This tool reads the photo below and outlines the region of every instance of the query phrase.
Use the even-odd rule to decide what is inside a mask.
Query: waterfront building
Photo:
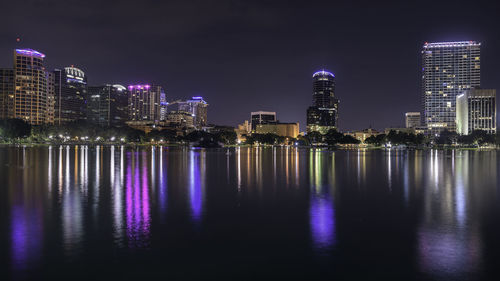
[[[345,134],[350,135],[358,140],[363,143],[364,142],[366,138],[380,134],[381,133],[371,128],[369,128],[364,130],[349,132]]]
[[[456,119],[457,133],[467,135],[471,133],[475,130],[483,130],[491,134],[496,134],[496,90],[492,89],[471,89],[457,96],[456,104],[457,110]]]
[[[55,105],[54,114],[55,124],[60,125],[66,123],[85,119],[87,90],[87,78],[85,74],[81,69],[72,66],[61,69],[53,70],[55,83]]]
[[[257,125],[266,124],[273,124],[277,123],[276,114],[276,112],[260,111],[256,111],[258,112],[251,112],[251,119],[250,117],[251,123],[251,131],[255,131],[257,127]]]
[[[406,113],[405,114],[405,120],[406,128],[413,128],[420,127],[421,125],[421,113],[419,112],[408,112]]]
[[[129,96],[128,100],[129,110],[129,121],[150,121],[157,122],[161,121],[162,106],[162,100],[165,100],[165,94],[161,86],[157,86],[146,84],[140,85],[132,85],[128,86]]]
[[[15,89],[14,84],[15,86],[14,79],[14,69],[0,69],[0,119],[6,119],[14,115],[13,114],[14,90]]]
[[[397,133],[403,133],[412,134],[416,134],[417,132],[416,128],[412,127],[399,128],[397,127],[392,127],[388,128],[385,128],[384,132],[386,135],[390,133],[390,131],[393,131]]]
[[[194,117],[190,112],[182,111],[172,111],[167,113],[166,118],[166,123],[170,125],[169,126],[173,127],[190,129],[194,128]]]
[[[307,110],[307,132],[311,132],[316,131],[324,134],[331,129],[337,129],[338,125],[338,107],[339,101],[335,96],[335,77],[333,73],[324,70],[313,73],[313,104]]]
[[[123,126],[128,119],[129,115],[128,110],[128,91],[124,86],[116,84],[114,85],[94,86],[88,87],[87,110],[87,118],[88,122],[101,126],[114,126],[116,127]]]
[[[199,130],[203,127],[207,125],[207,110],[208,104],[203,98],[199,96],[195,96],[188,100],[184,101],[178,101],[178,110],[181,111],[187,112],[192,114],[195,128]]]
[[[441,130],[456,131],[455,118],[456,120],[456,100],[457,96],[467,90],[480,87],[480,43],[473,41],[465,41],[461,42],[424,43],[422,53],[422,76],[423,120],[430,133],[439,133]]]
[[[246,136],[250,134],[251,132],[251,125],[249,121],[247,120],[245,120],[242,124],[238,124],[237,128],[234,129],[235,133],[236,133],[238,142],[242,142],[246,141]]]
[[[296,138],[299,134],[299,123],[278,123],[270,124],[272,123],[268,123],[266,124],[260,124],[256,125],[255,133],[260,134],[265,134],[270,133],[278,135],[278,136]]]
[[[3,69],[2,74],[3,79],[2,102],[3,106],[2,115],[7,118],[16,118],[21,119],[33,125],[47,124],[52,124],[54,120],[53,110],[54,104],[54,76],[46,71],[44,65],[44,54],[35,50],[29,49],[14,49],[14,67],[12,71]]]

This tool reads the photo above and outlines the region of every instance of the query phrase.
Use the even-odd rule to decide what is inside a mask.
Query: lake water
[[[500,194],[497,177],[500,156],[497,151],[421,151],[365,150],[336,151],[300,148],[244,148],[210,149],[159,147],[86,146],[8,147],[0,147],[0,240],[2,280],[64,279],[109,280],[215,280],[282,280],[500,280]]]

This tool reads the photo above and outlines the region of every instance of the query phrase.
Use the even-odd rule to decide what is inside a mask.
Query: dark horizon
[[[1,30],[0,68],[12,68],[12,51],[16,48],[30,48],[46,53],[46,68],[51,69],[73,65],[82,69],[88,77],[88,85],[153,83],[163,86],[169,100],[202,95],[209,104],[208,122],[217,124],[234,126],[250,118],[250,112],[259,110],[276,111],[279,120],[285,122],[300,122],[301,130],[305,130],[306,109],[312,102],[312,73],[325,68],[336,75],[336,96],[340,99],[339,122],[341,130],[363,129],[371,126],[378,129],[403,125],[405,111],[421,111],[421,64],[420,52],[424,42],[459,41],[481,41],[481,88],[499,89],[500,57],[494,51],[500,49],[500,37],[496,28],[500,22],[495,15],[497,4],[461,5],[457,2],[440,2],[428,7],[417,2],[413,3],[370,4],[321,1],[301,3],[254,1],[248,4],[241,1],[218,1],[216,5],[199,1],[171,1],[167,3],[143,2],[138,6],[132,1],[105,3],[94,1],[18,1],[4,4],[0,14],[0,23],[8,28]]]

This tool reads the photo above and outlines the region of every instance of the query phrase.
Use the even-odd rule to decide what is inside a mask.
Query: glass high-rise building
[[[195,129],[200,129],[207,125],[207,110],[208,104],[201,96],[196,96],[189,100],[179,102],[178,105],[179,110],[191,113],[193,117],[193,121]]]
[[[35,50],[29,49],[16,49],[14,52],[14,96],[11,104],[12,108],[9,118],[17,118],[22,119],[33,125],[38,125],[48,123],[53,123],[54,82],[54,78],[52,74],[45,71],[44,62],[45,55]]]
[[[117,127],[125,125],[125,122],[128,121],[129,116],[128,109],[128,91],[123,85],[114,85],[94,86],[88,87],[87,110],[87,118],[88,122],[101,126],[113,126]]]
[[[157,122],[161,121],[162,117],[162,103],[165,99],[165,94],[161,86],[155,86],[153,85],[145,84],[143,85],[132,85],[128,86],[129,94],[128,102],[129,108],[129,121],[150,121]]]
[[[456,131],[456,100],[457,96],[467,90],[480,87],[480,43],[473,41],[465,41],[461,42],[424,43],[422,53],[422,58],[423,122],[429,132],[435,134],[443,130]]]
[[[457,110],[456,121],[457,133],[464,135],[467,135],[471,133],[475,130],[482,130],[492,134],[496,134],[496,120],[497,116],[496,111],[496,90],[492,89],[471,89],[457,96],[456,106]]]
[[[55,100],[54,115],[55,123],[59,125],[65,123],[85,119],[87,88],[87,77],[83,71],[75,67],[71,66],[63,69],[57,69],[54,71],[55,89]]]
[[[276,112],[258,111],[256,112],[251,112],[251,131],[255,131],[258,125],[265,124],[275,124],[278,122],[276,116]]]
[[[13,107],[14,95],[14,69],[0,69],[0,119],[8,119],[13,115],[12,111]]]
[[[313,73],[313,104],[307,110],[307,132],[311,132],[316,131],[324,134],[331,129],[336,129],[338,126],[338,106],[339,102],[335,95],[335,77],[333,73],[324,70]]]

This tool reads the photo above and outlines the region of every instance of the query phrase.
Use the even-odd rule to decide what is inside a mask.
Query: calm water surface
[[[0,147],[0,259],[1,279],[24,280],[49,279],[124,280],[151,279],[174,280],[254,280],[259,279],[334,280],[500,280],[500,197],[497,176],[500,157],[496,151],[336,151],[288,148],[240,148],[204,150],[197,148],[54,146],[50,147]]]

